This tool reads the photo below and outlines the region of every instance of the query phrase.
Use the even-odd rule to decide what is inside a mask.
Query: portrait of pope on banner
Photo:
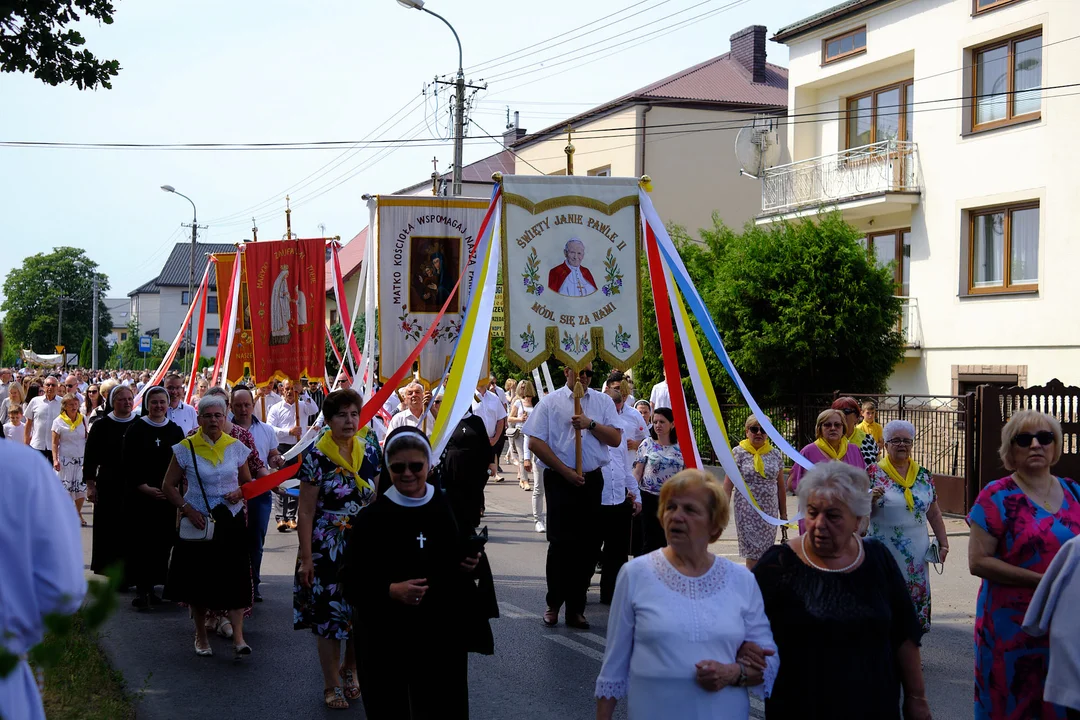
[[[551,269],[548,278],[548,288],[564,296],[575,297],[589,296],[597,291],[597,285],[589,269],[581,264],[585,255],[585,245],[578,237],[571,237],[566,243],[563,250],[565,262]]]

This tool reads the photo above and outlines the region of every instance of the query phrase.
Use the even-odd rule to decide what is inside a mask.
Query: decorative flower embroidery
[[[619,324],[612,344],[616,351],[623,352],[629,351],[631,348],[630,341],[630,332],[623,332],[623,326]]]
[[[588,333],[576,334],[572,336],[564,329],[562,344],[564,351],[580,355],[588,352],[590,347]]]
[[[524,287],[527,294],[541,295],[544,288],[540,280],[539,270],[540,266],[538,256],[535,248],[532,248],[531,252],[526,261],[525,271],[522,275]]]
[[[605,270],[605,278],[606,282],[601,289],[605,296],[620,295],[623,282],[623,277],[622,272],[614,255],[609,247],[604,264]]]
[[[402,305],[402,313],[399,317],[400,324],[399,326],[403,334],[408,338],[414,341],[418,341],[423,334],[424,330],[418,321],[410,319],[407,306]]]
[[[521,349],[530,353],[536,349],[537,345],[534,332],[533,331],[530,324],[528,324],[525,332],[521,333],[519,337],[522,340]]]

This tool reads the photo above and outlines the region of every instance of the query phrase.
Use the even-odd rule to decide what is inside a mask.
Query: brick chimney
[[[519,128],[519,111],[515,111],[512,125],[508,125],[506,130],[503,134],[502,143],[505,149],[513,144],[513,143],[522,138],[527,134],[527,130]]]
[[[751,73],[753,83],[766,83],[766,39],[767,27],[759,25],[753,25],[739,31],[730,37],[731,57]]]

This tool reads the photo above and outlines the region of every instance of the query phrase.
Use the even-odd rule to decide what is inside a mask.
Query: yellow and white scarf
[[[756,472],[764,478],[766,478],[763,457],[773,450],[772,446],[769,440],[765,441],[761,448],[755,448],[749,439],[744,439],[739,443],[739,447],[753,456],[753,465]]]
[[[893,465],[887,455],[878,463],[878,467],[882,469],[893,481],[903,488],[906,503],[908,511],[914,511],[914,498],[911,490],[922,467],[914,461],[910,461],[907,471],[906,476],[901,476],[897,469]]]
[[[69,430],[73,432],[83,421],[83,417],[82,413],[78,413],[74,419],[69,418],[66,412],[62,412],[59,416],[67,426]]]
[[[322,435],[314,446],[319,450],[337,466],[353,475],[357,483],[369,489],[373,489],[371,484],[358,474],[359,470],[364,458],[366,446],[366,441],[362,441],[358,434],[353,436],[350,457],[344,457],[332,436],[331,432],[327,430]]]
[[[838,450],[833,450],[832,446],[823,438],[819,438],[815,440],[815,444],[826,457],[839,461],[844,461],[848,449],[849,441],[845,438],[841,438],[840,442],[840,446]]]
[[[210,442],[201,430],[189,438],[192,444],[195,454],[205,459],[213,465],[217,466],[224,462],[226,448],[238,441],[225,433],[223,433],[215,443]]]

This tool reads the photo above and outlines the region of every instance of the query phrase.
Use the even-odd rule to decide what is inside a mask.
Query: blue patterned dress
[[[352,630],[352,608],[345,600],[339,577],[354,517],[375,499],[381,460],[378,444],[371,430],[365,427],[356,435],[364,445],[364,458],[356,475],[340,467],[314,446],[305,455],[297,476],[301,483],[317,487],[319,491],[313,519],[311,551],[314,568],[314,581],[311,588],[304,588],[299,579],[301,560],[298,552],[294,582],[294,629],[311,629],[317,635],[331,639],[349,640]],[[367,488],[358,481],[357,475],[368,483]]]

